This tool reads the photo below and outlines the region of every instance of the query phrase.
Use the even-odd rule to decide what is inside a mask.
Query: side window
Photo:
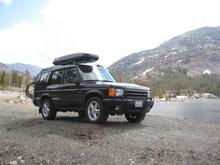
[[[44,72],[40,74],[38,80],[39,84],[45,84],[47,82],[48,78],[48,72]]]
[[[50,84],[62,84],[63,83],[64,71],[65,70],[57,70],[59,71],[54,71],[51,78]]]
[[[76,68],[68,68],[70,69],[66,69],[65,72],[64,83],[76,83],[78,78],[77,77],[77,72]]]

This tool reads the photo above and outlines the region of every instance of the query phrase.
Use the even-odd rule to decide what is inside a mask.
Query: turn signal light
[[[109,88],[109,96],[111,97],[115,97],[116,95],[116,89],[114,88]]]

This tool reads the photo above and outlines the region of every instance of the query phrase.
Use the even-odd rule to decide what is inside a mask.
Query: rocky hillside
[[[199,29],[191,31],[175,37],[156,48],[150,50],[146,50],[141,52],[135,53],[123,58],[115,63],[111,66],[109,68],[113,73],[116,77],[124,76],[128,79],[144,79],[155,76],[163,74],[165,71],[170,70],[174,71],[180,68],[184,69],[189,76],[200,75],[206,73],[213,73],[220,74],[220,27],[204,27]]]

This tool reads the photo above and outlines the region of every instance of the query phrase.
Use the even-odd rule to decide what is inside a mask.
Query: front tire
[[[88,120],[93,123],[104,123],[108,118],[108,113],[106,113],[102,102],[100,98],[96,97],[93,97],[89,99],[86,104],[86,115]]]
[[[125,114],[126,119],[130,122],[133,123],[139,123],[145,119],[146,113],[136,113],[138,114],[128,113],[130,114]]]
[[[54,110],[52,101],[48,99],[44,99],[41,104],[40,111],[42,115],[43,118],[47,120],[52,120],[56,117],[56,113],[58,113]]]

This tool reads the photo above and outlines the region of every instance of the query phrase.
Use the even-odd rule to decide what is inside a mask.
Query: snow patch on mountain
[[[142,76],[145,76],[146,74],[154,69],[154,67],[151,68],[146,70],[142,73]]]
[[[183,49],[183,50],[178,51],[178,53],[183,53],[181,52],[187,51],[187,49]]]
[[[176,52],[173,52],[169,53],[169,55],[176,55],[178,53]]]
[[[140,60],[133,64],[134,65],[138,65],[142,63],[143,63],[143,62],[145,58],[144,57],[140,59]]]

